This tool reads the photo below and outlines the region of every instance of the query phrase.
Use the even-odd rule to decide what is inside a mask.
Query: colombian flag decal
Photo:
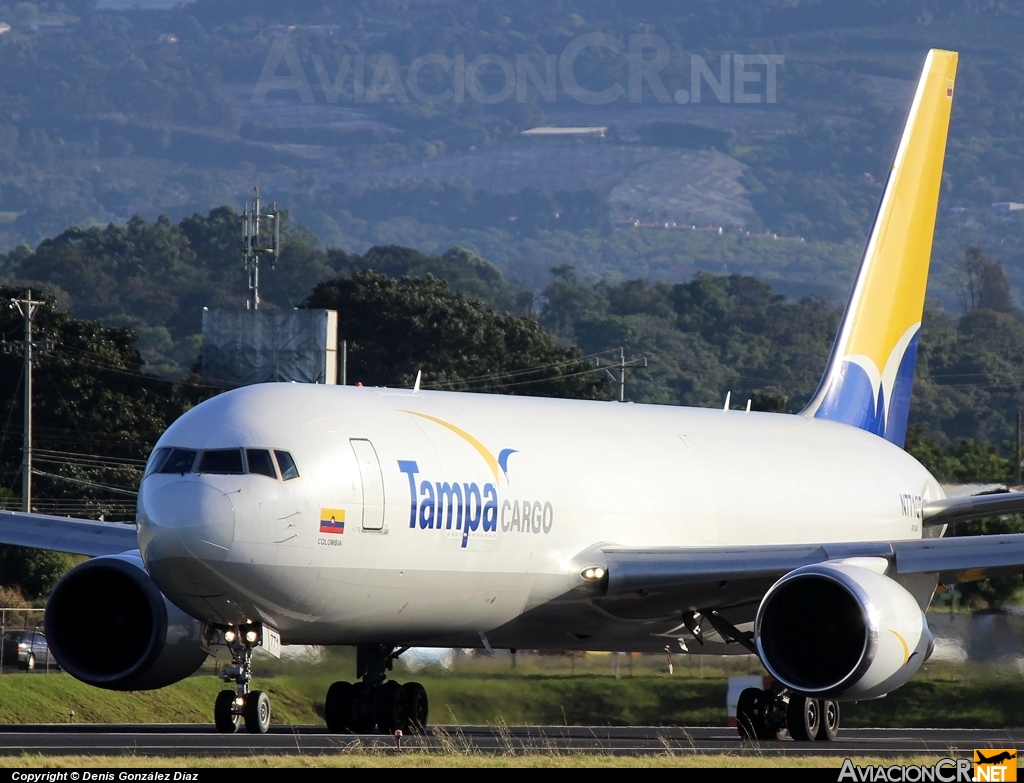
[[[326,533],[343,534],[345,529],[345,512],[343,509],[321,508],[320,519],[320,533]]]

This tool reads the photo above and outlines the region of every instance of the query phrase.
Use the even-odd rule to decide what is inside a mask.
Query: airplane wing
[[[945,524],[979,518],[1024,513],[1024,492],[997,491],[958,497],[949,497],[924,504],[922,511],[923,524],[929,526]]]
[[[91,556],[116,554],[138,548],[137,532],[135,524],[110,523],[75,519],[31,513],[0,511],[0,543]]]
[[[605,596],[612,596],[718,584],[722,587],[739,582],[762,583],[766,580],[774,580],[799,567],[827,561],[856,557],[884,558],[893,563],[897,574],[936,573],[943,584],[963,583],[1024,572],[1024,533],[881,542],[735,547],[630,549],[617,547],[601,547],[589,553],[587,563],[604,567],[606,575]]]

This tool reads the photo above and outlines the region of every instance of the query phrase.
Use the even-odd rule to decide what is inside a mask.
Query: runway
[[[536,726],[532,727],[438,726],[430,729],[427,736],[409,736],[402,738],[401,751],[472,751],[501,754],[582,752],[621,755],[677,753],[798,756],[807,755],[844,757],[930,755],[937,758],[971,755],[974,748],[1018,748],[1024,745],[1024,730],[918,729],[844,729],[834,743],[778,741],[755,744],[741,742],[735,729],[724,728]],[[399,752],[394,738],[380,735],[335,735],[320,726],[273,726],[267,735],[254,735],[241,731],[233,735],[218,734],[211,725],[179,724],[123,725],[45,725],[0,726],[0,755],[40,754],[45,755],[250,756],[256,754],[292,755],[331,754],[373,749]]]

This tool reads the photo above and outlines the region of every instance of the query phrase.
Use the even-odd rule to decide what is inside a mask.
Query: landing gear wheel
[[[36,662],[34,654],[30,653],[27,658],[23,667],[25,671],[34,671]]]
[[[243,716],[246,730],[251,733],[266,733],[270,725],[271,715],[270,700],[266,693],[261,691],[251,691],[245,698],[243,709]]]
[[[406,725],[404,730],[408,732],[425,733],[428,715],[428,703],[427,694],[423,686],[415,681],[403,684],[402,688],[405,693],[407,708],[407,716]]]
[[[787,723],[790,735],[794,741],[809,741],[816,738],[821,724],[821,712],[818,700],[793,694],[790,698],[787,714]]]
[[[230,690],[221,690],[216,697],[214,711],[215,725],[218,732],[225,733],[235,733],[241,721],[241,716],[234,712],[234,703],[236,696],[235,692]]]
[[[361,734],[370,734],[376,724],[375,699],[374,689],[363,682],[353,686],[353,705],[352,720],[350,726],[352,733]]]
[[[840,710],[839,703],[831,700],[821,700],[819,703],[820,725],[814,739],[821,741],[834,741],[838,734],[840,726]]]
[[[375,713],[377,726],[381,733],[390,735],[396,731],[405,729],[407,718],[407,702],[406,695],[401,685],[394,681],[387,681],[379,686],[375,691]]]
[[[354,687],[351,683],[344,681],[339,681],[332,684],[328,690],[325,700],[325,721],[329,730],[333,733],[351,733],[353,729]]]
[[[767,738],[763,726],[763,720],[765,704],[764,694],[762,690],[757,688],[748,688],[741,692],[737,705],[737,721],[739,733],[742,740],[749,741]]]

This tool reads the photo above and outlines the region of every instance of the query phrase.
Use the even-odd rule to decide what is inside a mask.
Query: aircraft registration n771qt
[[[387,679],[394,658],[410,646],[622,650],[756,653],[775,681],[770,689],[744,691],[738,709],[741,735],[760,738],[833,739],[839,725],[839,701],[878,697],[906,682],[929,655],[933,639],[924,614],[937,586],[1024,570],[1024,535],[942,539],[946,522],[1024,510],[1024,492],[946,500],[936,480],[903,449],[958,55],[933,49],[928,56],[841,326],[818,391],[800,415],[378,388],[269,384],[230,390],[192,409],[171,426],[157,443],[140,488],[136,527],[8,512],[0,515],[0,541],[94,556],[65,575],[48,600],[45,627],[52,651],[69,674],[101,688],[162,688],[193,673],[214,646],[226,644],[232,655],[213,714],[219,730],[266,731],[271,716],[267,694],[250,689],[252,652],[257,645],[278,653],[281,644],[357,645],[357,681],[333,684],[324,699],[327,726],[337,732],[409,729],[427,723],[427,696],[420,685]],[[95,644],[96,606],[105,614],[117,646]]]

